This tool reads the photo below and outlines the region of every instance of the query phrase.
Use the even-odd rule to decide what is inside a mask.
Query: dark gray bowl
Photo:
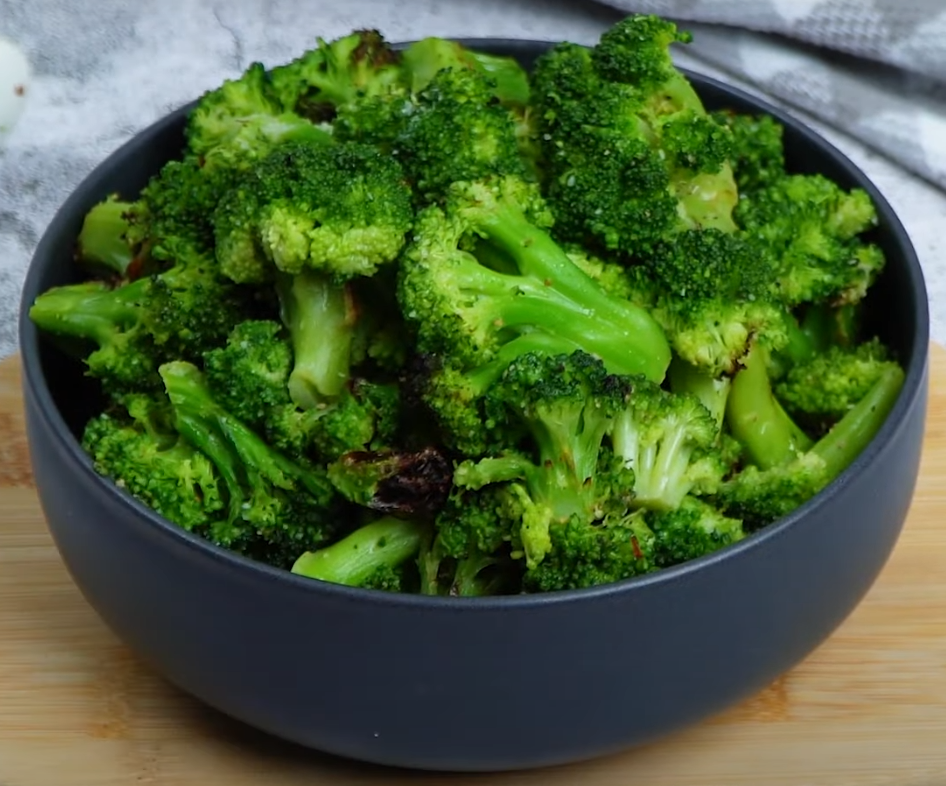
[[[846,185],[866,188],[880,209],[878,238],[891,262],[874,295],[875,328],[900,352],[907,366],[906,385],[886,425],[859,459],[829,488],[785,519],[715,555],[650,576],[592,590],[547,595],[458,600],[389,595],[317,583],[255,564],[207,544],[164,521],[95,473],[75,436],[97,402],[80,369],[40,337],[27,317],[28,305],[45,288],[77,279],[70,253],[84,213],[111,191],[134,194],[163,163],[180,152],[186,107],[158,122],[110,156],[69,197],[38,245],[25,285],[20,326],[28,436],[38,491],[52,535],[75,582],[106,623],[154,669],[210,706],[267,732],[324,751],[371,762],[426,769],[491,770],[535,767],[595,757],[649,741],[707,717],[758,691],[807,656],[849,615],[874,582],[899,537],[917,477],[927,400],[928,305],[921,269],[903,226],[876,188],[839,152],[792,117],[711,79],[690,75],[708,107],[770,112],[786,124],[788,161],[797,171],[820,171]],[[489,40],[465,43],[532,62],[545,43]]]

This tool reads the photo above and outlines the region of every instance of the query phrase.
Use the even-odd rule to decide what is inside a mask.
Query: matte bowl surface
[[[640,744],[699,721],[756,692],[811,653],[852,611],[872,585],[896,543],[913,495],[925,422],[929,331],[927,297],[919,264],[904,228],[880,193],[842,154],[796,120],[774,108],[708,78],[689,73],[708,107],[769,112],[785,124],[788,163],[798,172],[821,172],[845,185],[865,188],[877,203],[881,223],[876,235],[890,262],[871,298],[875,329],[900,352],[908,371],[904,389],[884,428],[857,461],[831,487],[778,523],[717,554],[643,578],[585,591],[505,598],[458,600],[389,595],[318,583],[242,560],[167,523],[96,474],[76,438],[98,401],[82,370],[39,336],[25,313],[38,292],[78,278],[70,253],[86,210],[113,191],[132,196],[181,148],[186,106],[145,130],[109,157],[68,197],[37,248],[24,288],[20,327],[28,435],[38,493],[54,540],[77,586],[111,629],[160,674],[212,707],[270,733],[324,751],[371,762],[415,768],[476,771],[527,768],[591,758]],[[464,43],[531,63],[548,43],[479,39]]]

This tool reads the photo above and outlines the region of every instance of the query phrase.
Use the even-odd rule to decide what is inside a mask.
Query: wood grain
[[[940,524],[946,519],[946,352],[934,346],[929,421],[922,468],[913,508],[897,550],[868,597],[836,634],[804,663],[749,701],[700,726],[644,749],[602,760],[540,772],[460,777],[398,773],[336,760],[284,745],[222,718],[172,688],[142,666],[103,626],[71,582],[48,536],[31,483],[19,392],[19,369],[15,358],[0,364],[0,714],[0,786],[197,786],[266,784],[270,786],[350,786],[426,784],[433,786],[523,786],[527,784],[613,786],[635,783],[651,786],[799,786],[946,786],[946,528]]]

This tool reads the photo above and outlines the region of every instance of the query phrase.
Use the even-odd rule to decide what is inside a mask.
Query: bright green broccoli
[[[213,463],[202,453],[185,441],[167,423],[157,426],[135,417],[123,407],[105,411],[92,418],[85,426],[82,437],[82,446],[92,459],[94,469],[163,517],[186,530],[212,538],[213,523],[226,516],[226,491]],[[168,405],[157,398],[137,396],[128,408],[133,411],[142,407],[146,410],[165,409]]]
[[[747,194],[766,186],[785,175],[784,126],[772,116],[737,112],[728,109],[712,113],[713,118],[730,129],[733,139],[730,161],[738,189],[740,194]]]
[[[361,276],[372,276],[380,266],[394,262],[404,245],[413,220],[411,196],[398,163],[370,146],[352,142],[329,145],[286,144],[261,159],[219,203],[214,216],[217,256],[223,273],[238,282],[265,283],[271,280],[276,270],[293,275],[309,269],[323,273],[339,283]]]
[[[529,221],[523,208],[531,194],[528,184],[512,177],[499,180],[454,185],[447,208],[430,207],[418,218],[414,240],[401,262],[399,301],[406,317],[416,330],[419,351],[445,356],[466,369],[481,366],[496,358],[504,345],[536,330],[572,343],[602,358],[610,371],[625,373],[643,373],[654,379],[662,379],[671,358],[664,334],[646,311],[607,294],[569,258],[565,252],[544,230]],[[479,262],[479,244],[489,244],[513,269],[503,273]],[[465,248],[473,236],[480,236],[472,252]]]
[[[195,253],[182,252],[174,265],[161,272],[116,286],[100,280],[91,280],[52,288],[40,295],[31,306],[30,317],[37,326],[50,334],[85,341],[92,349],[82,351],[90,375],[100,380],[111,396],[138,389],[161,389],[156,367],[162,362],[173,359],[198,360],[205,350],[223,343],[232,327],[255,310],[252,294],[217,276],[211,259]]]
[[[784,377],[774,387],[775,396],[794,419],[814,425],[818,430],[839,420],[863,398],[885,372],[897,365],[888,348],[879,339],[875,338],[848,349],[834,344],[802,363],[792,366]]]
[[[719,427],[714,417],[697,396],[691,394],[669,393],[656,384],[642,378],[621,379],[623,405],[614,416],[608,431],[614,454],[634,473],[633,506],[663,511],[676,509],[690,492],[704,494],[714,492],[726,473],[727,466],[718,446]]]
[[[312,579],[354,587],[370,586],[376,589],[388,589],[397,569],[409,561],[417,559],[426,535],[426,526],[416,521],[388,516],[383,516],[358,528],[332,543],[321,548],[309,550],[301,554],[292,566],[293,573]],[[385,580],[379,585],[379,576]]]
[[[800,448],[786,441],[782,425],[772,423],[771,413],[761,412],[754,422],[744,424],[747,431],[751,429],[752,445],[759,445],[768,436],[781,449],[761,454],[766,461],[754,460],[720,487],[716,502],[726,514],[743,520],[745,527],[753,530],[766,525],[798,508],[835,479],[858,457],[884,424],[901,391],[905,375],[898,365],[887,366],[866,394],[822,437],[808,447]],[[784,450],[786,444],[794,449]]]
[[[189,114],[186,132],[187,152],[212,169],[221,166],[243,168],[268,153],[273,147],[290,142],[314,144],[327,144],[332,138],[330,130],[282,107],[277,93],[264,66],[254,61],[238,79],[226,80],[221,86],[203,94]]]
[[[162,364],[159,371],[174,412],[175,428],[189,444],[207,456],[216,468],[227,494],[226,522],[215,528],[214,537],[224,545],[287,567],[304,551],[320,547],[338,535],[345,521],[337,495],[323,468],[310,462],[291,459],[275,449],[215,399],[203,373],[194,365],[180,360]]]
[[[608,250],[619,250],[631,257],[649,254],[655,245],[683,228],[734,229],[732,211],[737,201],[737,191],[728,159],[732,151],[732,132],[707,113],[697,93],[671,60],[670,45],[691,39],[672,22],[653,16],[634,14],[612,26],[592,49],[569,43],[558,44],[536,61],[532,86],[548,196],[556,212],[556,231],[567,240]]]
[[[745,534],[741,521],[723,514],[707,501],[687,495],[676,508],[652,514],[647,520],[654,535],[654,563],[659,569],[696,559],[742,540]]]
[[[393,383],[375,383],[359,378],[347,379],[336,397],[309,408],[301,408],[292,400],[290,382],[294,368],[293,350],[286,330],[280,323],[270,320],[249,320],[236,326],[224,345],[208,351],[204,357],[204,370],[208,384],[216,400],[231,413],[264,435],[271,445],[293,457],[309,457],[326,462],[334,460],[348,451],[386,448],[393,444],[400,424],[400,390]]]
[[[790,308],[803,303],[858,303],[885,266],[885,256],[879,247],[865,240],[865,234],[877,224],[876,209],[868,194],[860,189],[846,190],[825,176],[794,174],[779,178],[741,200],[735,216],[745,231],[763,245],[776,260],[775,295]]]
[[[616,512],[621,516],[627,511],[635,476],[618,460],[601,463],[603,444],[624,403],[624,389],[599,360],[582,351],[567,355],[525,354],[510,363],[486,394],[493,408],[505,410],[508,418],[522,427],[533,446],[533,454],[509,455],[499,461],[489,456],[454,478],[475,490],[492,482],[511,483],[507,488],[522,509],[519,538],[529,569],[541,563],[551,548],[550,531],[574,518],[579,524],[590,526]]]

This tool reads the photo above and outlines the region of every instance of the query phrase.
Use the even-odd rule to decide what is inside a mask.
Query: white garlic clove
[[[21,48],[7,39],[0,37],[0,139],[13,128],[22,113],[28,92],[31,72],[29,63]]]

